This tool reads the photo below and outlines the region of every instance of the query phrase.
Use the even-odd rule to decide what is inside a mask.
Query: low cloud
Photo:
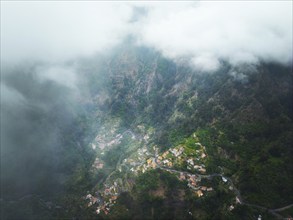
[[[1,105],[1,130],[1,152],[0,157],[1,167],[1,188],[2,198],[15,197],[20,197],[23,195],[40,191],[48,190],[53,192],[57,190],[55,187],[61,187],[61,183],[58,178],[61,164],[64,164],[62,151],[65,147],[72,143],[72,138],[67,139],[62,138],[70,133],[74,139],[79,128],[73,125],[78,115],[82,114],[80,110],[76,106],[79,104],[75,98],[76,92],[74,77],[75,73],[66,67],[57,66],[20,65],[10,69],[5,69],[5,73],[1,73],[1,97],[0,101]]]
[[[137,44],[154,48],[170,58],[176,59],[187,56],[193,66],[201,70],[212,71],[218,68],[223,59],[234,65],[245,63],[257,63],[261,61],[273,61],[285,64],[292,62],[292,1],[256,1],[216,2],[212,1],[204,2],[73,2],[57,2],[53,1],[37,2],[14,2],[1,2],[1,60],[7,62],[14,62],[22,60],[36,59],[54,62],[61,62],[80,56],[87,56],[98,52],[103,53],[120,44],[127,37],[131,35],[137,40]]]
[[[140,34],[141,43],[157,48],[165,55],[171,58],[175,58],[185,56],[189,57],[195,66],[201,69],[209,71],[213,71],[219,66],[219,62],[224,59],[235,65],[243,63],[257,63],[260,61],[274,61],[285,64],[292,62],[292,2],[288,1],[274,1],[222,2],[207,1],[195,4],[189,3],[182,7],[177,7],[179,3],[169,6],[173,10],[168,10],[162,5],[156,8],[149,6],[149,12],[143,23]]]
[[[33,1],[13,2],[1,2],[1,58],[6,62],[14,62],[33,59],[38,60],[54,62],[61,62],[81,56],[85,56],[106,50],[120,43],[123,38],[129,33],[129,20],[132,14],[130,6],[123,4],[100,2],[81,2],[77,1],[71,2],[64,1],[60,2],[52,1],[45,1],[39,2]]]
[[[53,65],[55,66],[50,66],[40,67],[38,70],[38,76],[41,82],[42,81],[51,80],[56,82],[71,89],[77,89],[77,77],[78,77],[75,69],[73,66],[69,66]]]
[[[229,74],[235,79],[233,80],[239,81],[244,83],[248,82],[248,76],[241,72],[231,71]]]

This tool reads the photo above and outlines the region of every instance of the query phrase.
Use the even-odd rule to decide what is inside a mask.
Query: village
[[[135,178],[140,175],[150,170],[157,169],[161,169],[176,175],[179,181],[184,182],[194,195],[199,198],[203,197],[214,190],[212,187],[202,183],[201,179],[215,176],[206,174],[206,163],[208,156],[206,149],[199,141],[195,133],[183,143],[175,147],[159,153],[159,146],[154,146],[150,147],[148,141],[152,133],[146,131],[144,126],[138,127],[139,134],[136,134],[130,130],[118,133],[118,126],[119,122],[115,121],[115,126],[111,128],[104,127],[91,144],[92,149],[97,152],[97,156],[92,165],[93,171],[106,170],[105,161],[103,161],[103,157],[106,151],[114,148],[120,144],[123,139],[128,137],[136,146],[140,146],[124,159],[118,161],[113,171],[107,177],[102,186],[95,190],[93,194],[88,193],[84,198],[87,202],[87,207],[95,207],[96,214],[103,214],[108,215],[115,204],[117,199],[122,192],[131,191],[135,183]],[[241,203],[241,199],[236,197],[235,202],[228,207],[229,211],[233,210],[237,203]],[[223,183],[227,183],[228,180],[222,176]],[[232,191],[234,190],[231,185],[228,190]]]
[[[96,214],[102,213],[106,215],[110,214],[111,207],[115,204],[118,197],[121,192],[128,191],[132,188],[135,183],[134,181],[135,177],[144,173],[152,169],[161,169],[174,174],[177,176],[178,180],[186,182],[187,185],[196,197],[202,197],[209,192],[214,191],[212,187],[201,184],[202,177],[206,176],[206,170],[205,163],[208,156],[205,147],[195,139],[198,139],[194,136],[194,142],[192,147],[185,144],[182,144],[158,154],[159,148],[156,146],[149,148],[145,145],[139,149],[129,157],[124,159],[120,164],[118,164],[115,171],[122,176],[123,172],[126,178],[109,178],[104,184],[104,188],[94,193],[96,195],[88,194],[84,197],[89,207],[94,206],[96,207]],[[93,165],[93,168],[98,169],[103,169],[104,163],[97,157]],[[230,209],[232,210],[235,206],[231,205]],[[223,179],[224,182],[228,180]]]

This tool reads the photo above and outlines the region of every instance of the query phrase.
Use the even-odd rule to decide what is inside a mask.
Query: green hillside
[[[276,212],[271,210],[292,204],[293,200],[292,186],[293,182],[292,144],[293,130],[293,98],[292,68],[273,63],[261,63],[254,66],[250,65],[232,66],[223,61],[220,69],[212,73],[198,71],[186,64],[184,60],[175,62],[165,58],[159,53],[149,48],[119,47],[114,54],[102,57],[95,57],[77,60],[78,72],[83,76],[78,84],[80,94],[65,105],[61,100],[55,100],[51,108],[39,113],[39,117],[34,119],[37,128],[40,122],[44,127],[53,121],[59,132],[58,162],[50,163],[50,157],[44,149],[39,148],[45,170],[57,169],[60,177],[58,181],[44,173],[33,177],[36,182],[27,179],[28,183],[40,184],[38,192],[21,199],[16,199],[21,193],[16,179],[5,179],[6,200],[1,201],[5,219],[137,219],[256,219],[260,213],[266,219],[275,219],[276,213],[284,217],[293,216],[292,208]],[[36,64],[33,68],[22,75],[22,83],[28,83],[34,80],[34,69],[43,64]],[[201,176],[201,180],[196,180],[193,188],[189,186],[191,176],[181,181],[179,172]],[[15,82],[13,78],[18,70],[11,70],[12,74],[4,80],[13,86]],[[32,91],[27,91],[27,97],[38,94],[41,100],[40,87]],[[47,91],[53,93],[58,87],[53,84],[47,84]],[[60,189],[53,194],[43,189]],[[237,190],[241,195],[241,203],[237,203]],[[182,156],[173,156],[181,149]],[[59,109],[55,119],[53,112]],[[64,96],[68,93],[59,88]],[[229,179],[227,184],[221,176]],[[64,124],[64,115],[69,118]],[[161,157],[161,165],[156,161]],[[47,127],[49,133],[53,128]]]

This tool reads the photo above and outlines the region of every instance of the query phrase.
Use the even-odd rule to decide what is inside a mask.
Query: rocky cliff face
[[[103,64],[104,88],[94,94],[97,108],[101,106],[111,114],[121,117],[128,126],[134,126],[140,123],[145,123],[160,129],[161,133],[177,131],[183,135],[189,135],[199,127],[210,126],[223,121],[244,124],[258,121],[262,123],[268,123],[282,115],[287,121],[292,121],[292,71],[290,67],[283,67],[276,64],[260,64],[256,66],[247,66],[233,67],[223,62],[222,67],[215,73],[204,73],[191,68],[182,61],[174,62],[165,58],[150,49],[142,48],[123,48]],[[169,143],[170,137],[158,134],[158,140],[164,137]],[[91,81],[92,87],[96,86],[94,81]],[[96,81],[100,81],[99,77]]]

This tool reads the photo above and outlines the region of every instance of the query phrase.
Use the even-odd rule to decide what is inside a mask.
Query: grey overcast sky
[[[269,61],[276,61],[285,64],[292,61],[292,1],[244,1],[170,2],[137,2],[61,1],[1,1],[1,59],[3,63],[14,63],[19,61],[33,59],[54,62],[60,62],[80,56],[88,55],[109,50],[119,44],[128,36],[133,36],[137,44],[152,47],[160,51],[166,56],[173,59],[188,58],[191,64],[198,68],[210,71],[217,69],[219,65],[219,59],[227,59],[231,64],[248,63],[256,63],[260,60]]]

